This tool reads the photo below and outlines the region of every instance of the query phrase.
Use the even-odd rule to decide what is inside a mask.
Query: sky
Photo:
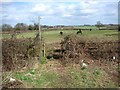
[[[42,17],[41,18],[40,23],[43,25],[81,25],[88,24],[92,25],[96,24],[97,21],[101,21],[101,23],[106,24],[117,24],[118,22],[118,1],[120,0],[103,0],[105,1],[99,0],[65,0],[61,1],[55,0],[28,0],[5,0],[0,2],[0,22],[1,20],[0,24],[10,24],[13,26],[19,23],[33,24],[33,23],[38,21],[38,16]]]

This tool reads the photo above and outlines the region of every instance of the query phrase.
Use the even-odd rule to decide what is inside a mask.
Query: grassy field
[[[80,33],[79,36],[88,36],[88,37],[91,36],[98,37],[103,38],[101,37],[105,38],[109,38],[118,39],[118,31],[116,30],[93,30],[91,31],[86,30],[82,31],[84,33],[81,35]],[[58,31],[48,31],[42,32],[42,35],[46,43],[47,42],[48,42],[52,40],[53,41],[59,41],[60,40],[65,36],[69,34],[76,34],[77,31],[75,30],[63,30],[63,36],[62,36],[59,34],[60,30],[56,30]],[[34,31],[25,33],[17,34],[16,37],[19,38],[31,38],[36,37],[34,36],[38,33],[36,32],[32,32]],[[4,34],[3,33],[2,38],[10,38],[11,36],[11,34]]]
[[[76,27],[73,28],[77,28],[86,29],[92,29],[96,30],[99,29],[95,26],[80,26]]]

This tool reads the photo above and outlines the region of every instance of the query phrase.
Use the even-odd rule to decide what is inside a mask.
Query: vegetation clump
[[[25,38],[21,39],[14,38],[8,39],[3,39],[2,42],[3,40],[2,45],[2,50],[3,66],[2,70],[5,71],[11,71],[18,70],[24,67],[31,67],[34,62],[38,58],[39,54],[38,56],[39,52],[39,48],[40,48],[38,44],[39,44],[38,39],[39,39],[37,35],[35,38],[31,39],[32,38],[24,39]]]
[[[113,61],[118,61],[118,52],[119,54],[118,44],[120,44],[120,42],[116,40],[110,40],[95,38],[89,38],[72,35],[68,35],[68,37],[67,35],[61,43],[61,49],[64,50],[66,50],[61,54],[63,54],[63,58],[67,64],[67,62],[73,62],[78,63],[80,59],[81,60],[86,58],[90,58],[96,60],[102,60],[106,62],[107,61],[112,61],[114,56],[117,58]]]

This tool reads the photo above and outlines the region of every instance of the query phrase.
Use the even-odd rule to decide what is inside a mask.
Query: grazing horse
[[[61,30],[60,35],[63,35],[63,32]]]
[[[80,28],[78,32],[77,30],[77,34],[81,33],[82,35],[82,30]]]

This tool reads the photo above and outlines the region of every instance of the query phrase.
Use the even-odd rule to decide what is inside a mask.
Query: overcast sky
[[[37,16],[41,16],[41,24],[48,25],[77,25],[90,24],[94,24],[98,21],[100,21],[105,24],[114,23],[118,24],[118,1],[120,0],[103,0],[105,1],[99,0],[70,0],[72,1],[65,0],[60,2],[60,0],[58,3],[58,0],[41,0],[34,2],[35,0],[29,0],[29,3],[28,0],[13,0],[15,1],[9,0],[5,0],[0,3],[0,20],[2,20],[2,23],[6,23],[9,24],[14,25],[19,22],[30,24],[33,24],[32,20],[33,21],[37,21]]]

